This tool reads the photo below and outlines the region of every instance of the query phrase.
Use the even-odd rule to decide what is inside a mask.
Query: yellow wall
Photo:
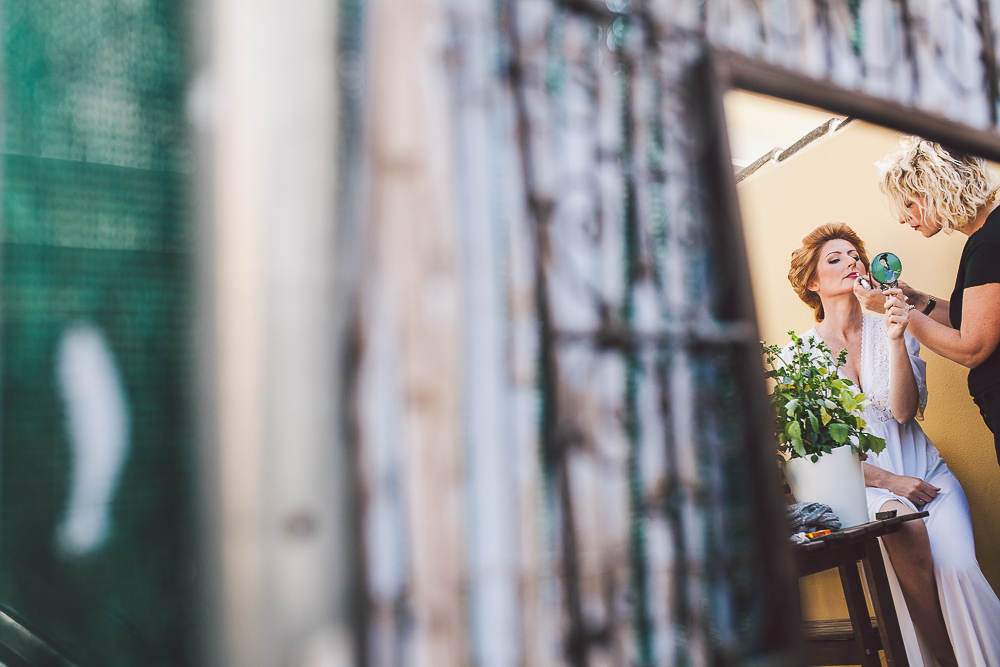
[[[878,173],[874,163],[897,147],[899,134],[856,121],[819,140],[783,162],[769,164],[740,183],[738,187],[761,335],[766,342],[785,344],[788,330],[802,332],[814,325],[813,312],[798,299],[787,281],[790,255],[809,231],[828,220],[850,224],[866,243],[869,257],[886,250],[899,255],[903,265],[902,279],[917,288],[945,298],[950,297],[965,235],[940,233],[928,240],[893,219],[878,188]],[[923,348],[921,355],[927,360],[929,397],[923,427],[963,486],[970,503],[979,562],[994,590],[1000,590],[1000,473],[990,432],[986,429],[965,387],[967,370]],[[846,615],[836,573],[825,573],[803,590],[805,616],[815,618]]]

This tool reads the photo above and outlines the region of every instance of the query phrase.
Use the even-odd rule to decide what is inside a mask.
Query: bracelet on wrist
[[[921,311],[924,315],[929,316],[934,309],[937,303],[937,301],[934,297],[929,295],[928,298],[928,303],[926,307]]]

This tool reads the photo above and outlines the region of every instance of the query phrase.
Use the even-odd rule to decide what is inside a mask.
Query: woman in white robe
[[[904,524],[900,531],[881,540],[910,665],[953,665],[1000,666],[1000,601],[983,575],[976,559],[969,508],[962,487],[914,418],[926,403],[925,363],[919,356],[919,344],[905,332],[910,314],[899,289],[887,290],[884,316],[864,314],[852,288],[867,263],[863,243],[849,227],[840,223],[827,223],[803,239],[803,247],[793,253],[789,279],[801,299],[814,308],[818,324],[802,337],[823,340],[834,353],[847,348],[847,360],[839,372],[863,391],[870,402],[864,414],[870,432],[886,440],[886,448],[863,464],[869,513],[873,521],[876,512],[895,509],[900,515],[926,509],[930,517]]]

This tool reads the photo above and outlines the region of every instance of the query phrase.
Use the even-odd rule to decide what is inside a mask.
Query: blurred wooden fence
[[[789,586],[779,547],[777,497],[765,440],[757,339],[722,132],[719,99],[697,24],[627,13],[627,7],[528,0],[506,4],[380,2],[371,7],[371,246],[361,281],[361,350],[356,389],[367,605],[366,648],[369,664],[628,665],[731,663],[781,654],[793,635]]]

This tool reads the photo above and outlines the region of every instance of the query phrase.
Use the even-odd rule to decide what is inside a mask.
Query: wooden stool
[[[860,664],[866,667],[880,667],[879,650],[884,652],[887,665],[894,667],[908,665],[878,537],[897,531],[902,523],[928,516],[928,512],[924,511],[852,527],[794,547],[799,577],[835,568],[839,570],[850,617],[846,619],[805,623],[804,628],[808,652],[806,664],[819,666]],[[869,616],[865,594],[858,569],[858,562],[864,571],[875,617]]]

